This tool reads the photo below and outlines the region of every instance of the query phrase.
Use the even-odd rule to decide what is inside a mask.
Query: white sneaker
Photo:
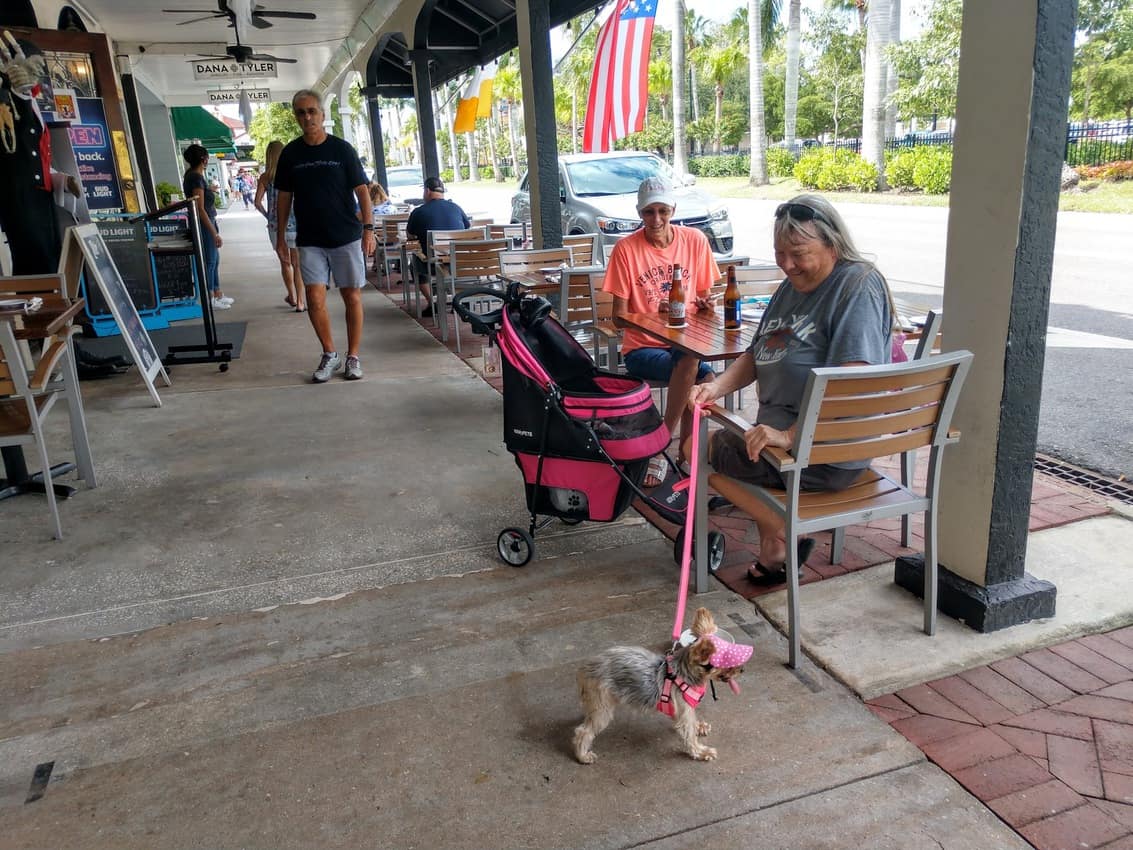
[[[230,305],[234,303],[235,299],[231,297],[227,296],[220,296],[217,300],[222,301]]]
[[[231,309],[231,303],[223,299],[218,299],[214,298],[212,301],[212,308],[215,310],[226,310]]]

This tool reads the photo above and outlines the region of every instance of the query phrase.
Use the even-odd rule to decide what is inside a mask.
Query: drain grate
[[[1133,487],[1129,484],[1067,463],[1057,458],[1036,454],[1034,464],[1035,470],[1047,474],[1088,490],[1096,494],[1119,501],[1125,504],[1133,504]]]

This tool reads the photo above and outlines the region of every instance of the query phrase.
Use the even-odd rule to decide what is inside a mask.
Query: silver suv
[[[562,205],[563,234],[601,232],[607,251],[619,238],[639,228],[642,223],[636,209],[637,191],[641,181],[650,176],[661,176],[674,184],[677,208],[672,222],[701,230],[708,238],[715,256],[724,258],[733,252],[733,232],[727,209],[718,198],[691,187],[696,178],[690,176],[678,177],[667,163],[654,154],[637,151],[620,151],[608,153],[567,155],[559,158],[559,192]],[[531,212],[528,178],[525,174],[512,201],[511,222],[531,221]]]

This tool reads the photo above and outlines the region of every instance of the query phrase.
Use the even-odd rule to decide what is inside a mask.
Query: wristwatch
[[[376,227],[372,224],[363,224],[363,230],[366,231],[374,231]]]

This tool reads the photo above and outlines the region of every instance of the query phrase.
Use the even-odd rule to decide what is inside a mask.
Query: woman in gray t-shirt
[[[714,468],[725,475],[771,488],[783,488],[784,478],[759,455],[765,447],[789,448],[793,444],[799,408],[811,368],[889,363],[895,309],[886,281],[874,265],[859,254],[841,217],[825,199],[815,195],[801,195],[776,208],[774,232],[776,262],[786,275],[764,314],[750,349],[713,381],[693,387],[689,404],[709,404],[756,381],[759,403],[756,424],[741,437],[723,430],[712,434],[707,455]],[[754,516],[762,542],[759,559],[750,570],[753,577],[782,575],[786,552],[784,526],[769,509],[764,516]],[[801,473],[802,490],[840,490],[850,485],[867,462],[813,465]],[[800,567],[815,546],[812,538],[799,539]]]

